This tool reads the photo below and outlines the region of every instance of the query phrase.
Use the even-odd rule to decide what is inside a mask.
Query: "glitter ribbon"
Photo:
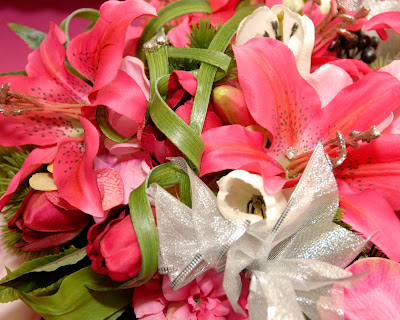
[[[175,290],[185,285],[202,273],[214,267],[224,266],[224,260],[228,247],[246,232],[247,223],[239,223],[224,219],[218,209],[215,195],[191,170],[182,158],[171,158],[172,161],[188,174],[190,180],[192,201],[192,208],[189,208],[155,183],[150,186],[148,193],[152,198],[156,208],[157,226],[160,247],[159,254],[159,274],[168,273]]]
[[[192,197],[192,209],[186,206],[159,186],[152,185],[149,192],[153,199],[156,209],[160,248],[159,272],[169,274],[174,289],[180,288],[208,269],[215,267],[225,267],[224,286],[227,296],[236,312],[243,312],[238,303],[241,290],[240,272],[246,269],[251,276],[250,292],[248,302],[250,319],[286,320],[303,319],[303,312],[312,319],[319,319],[317,308],[327,308],[339,316],[341,310],[324,297],[329,295],[333,283],[337,281],[344,283],[352,280],[352,274],[342,268],[348,265],[359,253],[366,241],[344,228],[332,222],[338,208],[338,189],[329,161],[325,154],[322,144],[318,144],[285,210],[271,232],[267,233],[265,220],[248,226],[224,219],[218,211],[214,194],[188,167],[181,158],[173,161],[190,176]]]
[[[264,232],[265,220],[249,226],[245,234],[231,246],[228,252],[223,285],[227,295],[235,311],[242,312],[237,302],[241,291],[240,273],[244,268],[251,273],[251,282],[248,303],[250,319],[279,319],[292,320],[303,319],[302,312],[312,319],[319,319],[317,307],[327,308],[340,315],[340,307],[317,302],[321,297],[330,295],[329,290],[332,284],[337,281],[344,283],[351,282],[353,278],[351,273],[343,269],[357,256],[365,244],[365,240],[346,229],[332,222],[338,208],[338,191],[336,182],[331,169],[331,164],[324,152],[322,144],[318,144],[286,208],[270,234]]]

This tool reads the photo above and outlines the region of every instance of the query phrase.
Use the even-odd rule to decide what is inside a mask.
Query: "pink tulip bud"
[[[256,123],[250,114],[245,101],[244,96],[241,90],[235,87],[228,85],[224,85],[215,88],[212,93],[212,103],[215,111],[219,117],[223,120],[225,124],[239,124],[244,126],[248,126]]]

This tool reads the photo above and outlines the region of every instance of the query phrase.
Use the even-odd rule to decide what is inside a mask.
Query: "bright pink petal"
[[[398,107],[398,103],[400,88],[400,82],[394,77],[386,73],[375,72],[367,75],[352,85],[345,88],[325,107],[315,116],[304,131],[301,146],[303,150],[310,150],[317,144],[320,139],[326,140],[335,137],[337,130],[346,135],[352,130],[365,131],[369,129],[371,125],[377,125],[383,121],[390,113]]]
[[[368,144],[362,144],[360,149],[356,150],[349,148],[347,158],[342,165],[334,169],[335,176],[345,181],[353,191],[361,191],[368,188],[375,190],[378,193],[390,204],[393,210],[400,210],[400,200],[398,196],[400,177],[400,151],[397,147],[400,143],[400,135],[386,134]]]
[[[9,184],[6,191],[0,200],[0,210],[2,210],[9,200],[14,192],[22,182],[25,179],[42,165],[51,163],[56,155],[57,151],[57,147],[51,147],[49,148],[37,148],[32,151],[25,160],[23,165],[16,175],[13,178]]]
[[[119,70],[115,78],[98,91],[95,99],[91,100],[92,105],[104,105],[108,107],[112,110],[120,114],[125,116],[135,122],[140,123],[143,121],[147,107],[147,100],[141,88],[126,72]]]
[[[210,3],[213,12],[214,12],[226,10],[231,10],[235,8],[239,1],[240,0],[211,0]]]
[[[102,239],[100,247],[101,256],[104,258],[106,266],[109,271],[108,273],[113,280],[120,281],[125,281],[136,276],[140,270],[142,265],[141,260],[141,254],[136,234],[133,227],[130,215],[124,217],[121,221],[112,225],[106,234],[105,233]]]
[[[217,127],[222,126],[222,122],[220,118],[213,112],[211,111],[207,111],[206,116],[203,127],[202,132],[204,132],[213,128]],[[189,125],[191,113],[193,106],[193,101],[189,101],[184,104],[176,109],[176,114],[184,121]]]
[[[378,232],[372,237],[371,241],[387,255],[391,259],[400,262],[400,247],[396,244],[400,242],[400,221],[391,207],[380,195],[371,189],[367,189],[359,193],[352,191],[344,182],[339,180],[339,192],[341,197],[340,206],[345,212],[342,220],[352,226],[355,231],[359,232],[366,238],[370,237],[373,233]]]
[[[49,77],[42,76],[38,77],[31,77],[19,75],[9,75],[7,76],[0,77],[0,85],[7,83],[11,83],[11,90],[30,95],[36,97],[39,102],[46,104],[50,104],[53,102],[57,103],[70,104],[76,104],[76,100],[73,95],[71,95],[60,85],[53,79]]]
[[[215,172],[227,169],[242,169],[254,172],[261,173],[260,170],[268,172],[270,176],[281,173],[282,169],[266,154],[266,149],[263,148],[263,141],[264,137],[261,133],[247,130],[243,127],[239,125],[232,125],[230,126],[218,127],[204,132],[201,136],[205,145],[205,149],[200,168],[200,174],[203,175],[211,172]]]
[[[399,319],[400,310],[400,264],[391,260],[379,258],[369,258],[358,260],[346,269],[355,274],[366,272],[368,273],[351,289],[344,289],[344,310],[346,319],[353,320]]]
[[[121,64],[121,60],[123,55],[124,43],[127,29],[132,21],[144,15],[149,15],[156,16],[155,8],[146,2],[141,0],[128,0],[126,1],[109,1],[104,3],[100,9],[100,17],[96,24],[90,31],[81,34],[72,40],[67,49],[67,57],[72,66],[85,77],[95,83],[92,91],[96,91],[111,81],[116,76]]]
[[[158,290],[147,287],[147,284],[145,284],[136,288],[133,295],[133,305],[135,312],[136,317],[139,318],[143,317],[147,315],[156,315],[163,311],[167,304],[167,300],[164,297],[160,287]],[[149,281],[155,281],[154,279]],[[164,319],[166,319],[164,315]]]
[[[400,33],[400,11],[388,11],[390,12],[385,12],[377,15],[373,17],[366,23],[364,27],[366,31],[373,30],[379,31],[380,30],[388,29],[392,29],[398,33]],[[381,38],[384,40],[388,39],[387,38],[387,34],[386,37]]]
[[[103,210],[106,211],[122,203],[124,199],[124,186],[123,181],[121,177],[117,171],[111,168],[105,168],[97,171],[97,182],[99,189],[101,193]]]
[[[193,312],[192,307],[191,309],[188,303],[181,302],[183,303],[176,303],[176,307],[171,304],[170,305],[167,312],[167,319],[174,320],[178,320],[182,319],[189,320],[198,320],[195,312]],[[209,320],[211,319],[206,319]]]
[[[390,63],[390,64],[383,67],[379,69],[379,72],[386,72],[392,75],[398,79],[399,81],[400,79],[400,62],[399,60],[395,60]]]
[[[316,71],[314,73],[303,75],[303,77],[317,92],[320,98],[321,102],[321,107],[325,106],[344,88],[352,84],[354,82],[350,76],[346,71],[339,67],[331,64],[326,64],[321,67]],[[336,81],[332,81],[333,78]]]
[[[39,48],[30,54],[28,58],[28,62],[26,69],[28,76],[33,77],[42,77],[50,79],[60,86],[78,103],[88,103],[88,96],[92,87],[82,80],[68,72],[65,66],[65,49],[63,45],[66,40],[66,36],[63,32],[55,23],[50,23],[50,30],[47,36],[41,44]]]
[[[48,200],[54,205],[61,208],[68,210],[76,210],[78,209],[71,205],[67,202],[67,201],[60,197],[58,191],[48,191],[45,193]]]
[[[191,96],[195,95],[197,87],[197,79],[190,73],[186,71],[177,70],[173,71],[170,77],[168,85],[168,100],[167,102],[170,107],[173,108],[180,102],[185,92],[188,92]]]
[[[170,30],[167,34],[169,38],[171,43],[176,47],[183,47],[187,46],[188,40],[188,34],[190,34],[191,30],[191,20],[189,16],[186,16],[181,23],[180,23],[175,27]]]
[[[237,61],[239,81],[245,97],[246,103],[252,116],[257,123],[269,131],[273,137],[273,142],[269,152],[276,157],[281,156],[288,147],[297,145],[305,127],[315,113],[320,110],[320,103],[318,95],[312,87],[302,78],[297,69],[293,54],[288,47],[279,41],[269,38],[255,38],[240,47],[234,47],[235,57]]]
[[[149,99],[150,93],[150,83],[146,76],[143,62],[139,59],[135,57],[129,56],[122,58],[121,69],[121,70],[125,71],[139,86],[144,94],[147,100]]]
[[[111,168],[115,170],[119,175],[122,179],[124,192],[123,199],[123,203],[126,204],[128,203],[130,193],[142,183],[146,177],[151,168],[149,165],[151,163],[149,155],[145,151],[141,151],[119,158],[112,155],[101,155],[95,158],[95,169]]]
[[[173,290],[171,286],[171,282],[168,275],[164,275],[163,277],[163,281],[162,286],[163,294],[168,301],[184,301],[188,299],[190,295],[190,292],[189,294],[191,287],[195,284],[194,280],[185,286],[177,290]]]
[[[45,146],[54,144],[66,137],[74,136],[78,136],[82,134],[82,127],[80,123],[76,118],[66,115],[60,116],[60,114],[53,112],[42,111],[40,112],[27,112],[21,115],[5,117],[0,114],[0,124],[2,132],[0,136],[0,144],[4,146],[13,146],[30,144],[35,145]]]
[[[281,4],[283,3],[282,0],[265,0],[264,3],[264,4],[270,8],[275,5]]]
[[[53,176],[57,186],[60,196],[74,206],[82,211],[97,217],[103,217],[104,213],[101,202],[101,198],[97,183],[97,176],[93,168],[93,161],[98,151],[99,145],[99,134],[94,126],[86,118],[80,118],[81,122],[85,131],[85,139],[83,142],[81,138],[65,138],[59,145],[59,151],[54,161],[54,171]]]
[[[335,57],[323,57],[312,57],[312,73],[316,70],[327,63],[335,65],[343,69],[352,77],[353,81],[356,81],[360,79],[365,75],[374,71],[367,64],[362,61],[351,59],[342,59]]]

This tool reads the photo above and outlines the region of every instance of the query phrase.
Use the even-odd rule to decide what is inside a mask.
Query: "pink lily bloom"
[[[97,105],[106,105],[113,111],[121,114],[132,121],[138,123],[142,121],[146,111],[147,103],[146,85],[138,75],[143,75],[143,70],[138,71],[136,62],[129,58],[122,59],[126,31],[131,21],[144,15],[156,15],[155,9],[144,1],[130,0],[123,2],[111,1],[103,4],[100,10],[100,18],[92,30],[75,38],[68,47],[68,59],[72,66],[94,83],[94,87],[68,72],[65,66],[66,51],[63,45],[66,40],[65,35],[56,24],[51,24],[49,33],[38,49],[29,56],[26,69],[28,76],[5,76],[0,78],[0,84],[11,83],[11,90],[16,94],[22,94],[25,100],[4,109],[0,119],[1,131],[0,144],[6,146],[30,144],[46,147],[35,149],[28,158],[21,173],[14,178],[7,191],[0,201],[0,208],[5,205],[20,182],[42,165],[54,162],[54,180],[59,187],[59,195],[71,205],[83,211],[101,218],[109,207],[122,202],[123,198],[122,182],[117,171],[112,169],[95,173],[93,162],[99,147],[99,133],[90,121],[79,116],[83,113],[87,117],[92,118]],[[111,197],[104,191],[111,183],[112,187],[108,191],[118,191]],[[14,116],[7,118],[8,113]],[[116,198],[121,200],[116,204]]]
[[[242,169],[263,175],[265,191],[273,195],[283,187],[297,182],[286,178],[286,171],[290,175],[304,168],[313,149],[320,140],[326,141],[335,137],[337,130],[346,136],[350,130],[366,131],[373,125],[381,124],[398,106],[398,93],[400,89],[400,82],[393,76],[385,72],[375,72],[366,75],[359,80],[339,91],[323,109],[318,94],[298,73],[293,55],[287,47],[274,39],[259,38],[251,40],[241,47],[233,47],[238,66],[238,77],[249,111],[255,121],[269,133],[270,145],[268,149],[263,146],[263,135],[257,132],[251,132],[238,125],[215,128],[201,134],[205,145],[205,152],[202,159],[201,168],[201,175],[226,169]],[[400,199],[393,197],[398,191],[400,150],[390,147],[398,144],[398,135],[385,135],[369,144],[363,144],[359,150],[349,148],[347,158],[343,164],[334,170],[335,175],[347,184],[353,192],[358,193],[366,189],[370,189],[369,200],[374,194],[378,200],[382,198],[390,204],[391,209],[374,213],[382,220],[390,221],[400,207]],[[393,244],[399,241],[400,225],[394,225],[396,231],[389,236],[381,226],[372,223],[366,232],[372,233],[379,230],[386,240],[380,242],[381,249],[391,253],[392,258],[400,261],[400,250],[392,250]],[[285,155],[290,146],[302,154],[291,162]],[[358,215],[357,211],[348,211],[345,215]],[[362,225],[352,225],[355,230],[362,229]]]

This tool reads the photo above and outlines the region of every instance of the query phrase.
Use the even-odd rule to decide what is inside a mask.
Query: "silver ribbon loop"
[[[320,319],[316,307],[320,296],[328,296],[330,287],[335,281],[348,281],[353,275],[342,268],[349,264],[359,253],[365,244],[365,240],[351,232],[332,222],[338,208],[338,192],[336,182],[325,154],[321,143],[315,150],[286,208],[270,234],[262,234],[264,220],[249,227],[247,231],[228,251],[223,285],[227,295],[235,311],[241,311],[237,302],[240,285],[239,268],[245,268],[253,273],[249,301],[249,309],[250,319],[301,319],[303,312],[313,319]]]
[[[314,152],[285,210],[271,232],[267,233],[266,220],[250,225],[244,225],[224,219],[217,208],[215,195],[189,168],[182,158],[172,159],[190,178],[192,198],[192,208],[188,207],[157,185],[152,185],[148,192],[153,198],[156,209],[160,249],[159,271],[169,274],[174,290],[182,287],[210,268],[225,268],[223,285],[227,296],[236,312],[244,313],[238,303],[241,290],[240,272],[247,270],[252,277],[248,302],[250,319],[287,320],[297,320],[302,318],[303,312],[312,319],[319,319],[318,306],[327,309],[340,316],[341,310],[329,300],[331,285],[337,281],[345,283],[352,279],[351,273],[343,270],[359,253],[365,244],[365,240],[332,222],[338,208],[338,190],[331,166],[320,143]]]
[[[153,198],[156,209],[158,234],[160,246],[159,263],[159,271],[169,274],[173,288],[177,289],[185,285],[207,270],[219,266],[218,264],[225,256],[229,246],[244,234],[246,230],[246,224],[241,224],[224,219],[219,212],[216,202],[216,197],[212,192],[190,169],[182,157],[170,159],[189,176],[191,188],[192,208],[189,208],[158,185],[152,184],[147,192]]]

